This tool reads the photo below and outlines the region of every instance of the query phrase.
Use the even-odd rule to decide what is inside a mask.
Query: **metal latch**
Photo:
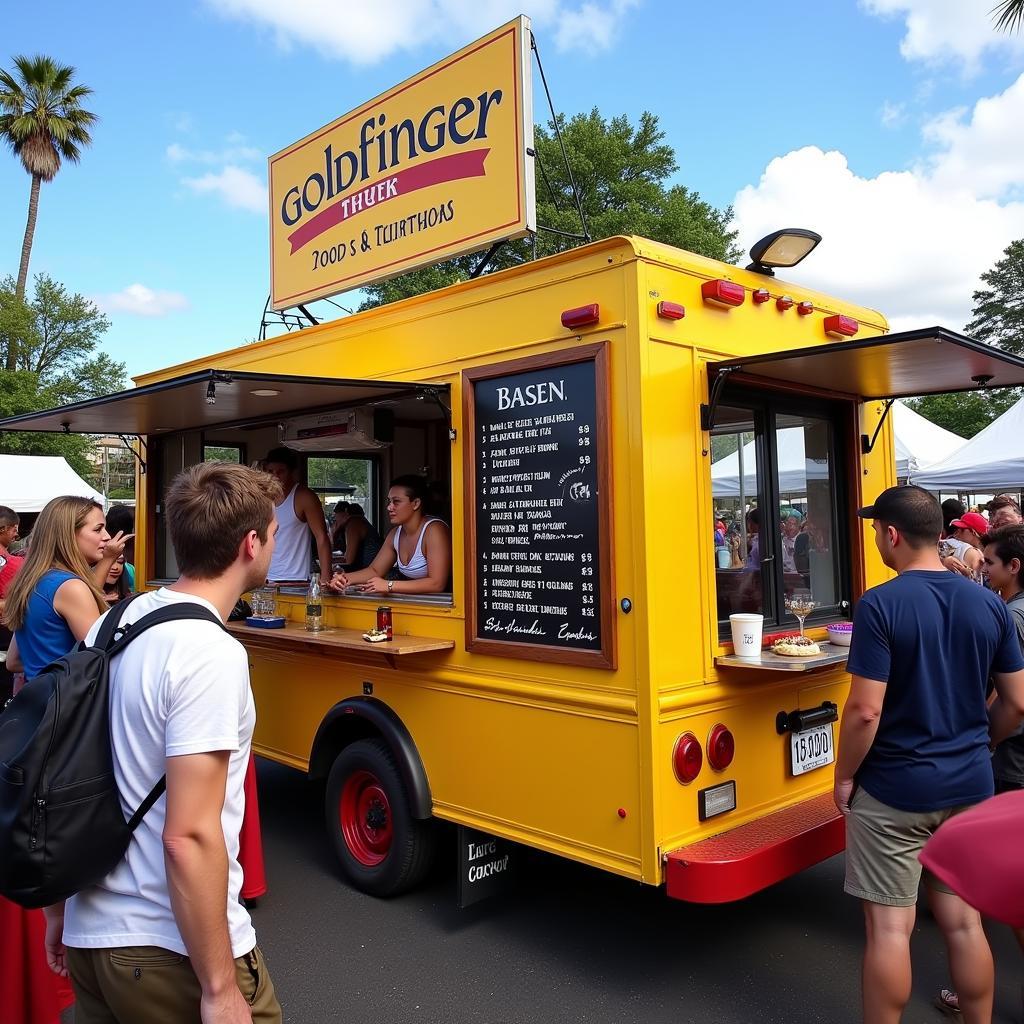
[[[788,712],[782,711],[778,712],[776,720],[776,731],[781,736],[787,732],[803,732],[818,726],[838,721],[838,707],[834,702],[824,701],[819,707],[799,710]]]

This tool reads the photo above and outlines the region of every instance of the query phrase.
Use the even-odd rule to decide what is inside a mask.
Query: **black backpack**
[[[123,627],[119,624],[131,599],[108,613],[91,648],[83,644],[49,666],[22,689],[0,715],[0,894],[23,907],[34,908],[54,904],[103,879],[125,857],[134,829],[165,790],[166,780],[162,777],[127,823],[124,819],[114,775],[109,722],[109,661],[144,631],[165,622],[192,619],[224,624],[211,611],[191,601],[158,609]]]

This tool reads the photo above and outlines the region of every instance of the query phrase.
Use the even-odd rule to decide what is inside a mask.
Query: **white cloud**
[[[257,161],[265,156],[257,149],[245,144],[245,137],[236,132],[231,132],[226,140],[226,145],[218,150],[196,150],[187,148],[177,143],[170,144],[166,150],[166,156],[172,163],[195,163],[217,165]]]
[[[962,62],[969,71],[976,70],[984,51],[1001,49],[1024,53],[1024,37],[996,31],[991,12],[997,0],[859,0],[863,9],[877,16],[904,19],[906,32],[899,46],[904,59],[936,62],[952,60]]]
[[[140,283],[134,283],[117,292],[99,296],[96,301],[100,308],[106,312],[118,312],[147,317],[161,317],[173,312],[189,309],[189,302],[183,294],[176,292],[154,290]]]
[[[268,200],[266,182],[247,170],[229,164],[218,173],[211,172],[196,178],[183,178],[182,183],[197,193],[213,194],[222,199],[228,206],[254,212],[262,213],[266,212]]]
[[[809,286],[882,310],[895,326],[931,326],[936,322],[959,329],[971,318],[971,296],[981,273],[990,268],[1011,241],[1024,236],[1024,203],[1017,198],[1024,187],[1024,142],[1017,136],[1024,111],[1024,75],[1003,94],[979,101],[971,112],[955,111],[929,124],[924,138],[938,148],[919,166],[908,170],[887,171],[870,178],[855,175],[843,153],[807,147],[776,158],[768,165],[759,183],[740,190],[734,203],[741,242],[750,244],[778,226],[808,226],[822,233],[824,241],[804,265],[788,274]]]
[[[451,51],[522,13],[520,0],[380,0],[376,3],[341,4],[334,0],[292,0],[286,5],[277,0],[206,0],[207,4],[223,16],[256,23],[270,29],[279,46],[308,45],[327,56],[344,59],[356,65],[374,64],[400,51],[419,50],[424,44],[449,43]],[[606,50],[614,44],[625,14],[641,0],[584,0],[575,4],[561,0],[533,0],[530,15],[543,47],[545,37],[553,37],[558,49]]]
[[[884,127],[889,128],[897,128],[906,122],[906,113],[905,104],[901,103],[893,103],[887,100],[883,104],[880,116],[881,121]]]

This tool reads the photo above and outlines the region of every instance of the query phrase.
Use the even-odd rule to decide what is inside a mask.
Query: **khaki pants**
[[[187,956],[154,946],[94,949],[68,948],[68,962],[76,999],[74,1024],[200,1024],[200,986]],[[254,1024],[281,1024],[282,1014],[262,953],[257,946],[250,953],[235,960],[238,987],[251,1007]]]

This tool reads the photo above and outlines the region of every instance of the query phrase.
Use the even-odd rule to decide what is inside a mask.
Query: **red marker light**
[[[707,746],[709,763],[714,770],[721,771],[728,767],[732,762],[735,751],[735,742],[732,732],[721,723],[714,725],[710,733]]]
[[[761,288],[753,291],[751,296],[754,303],[758,305],[762,304],[770,300],[770,292],[766,289]]]
[[[852,337],[859,331],[859,324],[857,320],[851,317],[839,314],[835,314],[824,319],[824,329],[826,334],[835,337]]]
[[[674,321],[679,320],[685,317],[685,307],[676,303],[665,301],[660,301],[657,306],[657,315],[661,318]]]
[[[797,305],[797,311],[800,316],[807,316],[814,312],[814,306],[812,302],[804,300]]]
[[[700,773],[703,761],[703,753],[699,742],[693,734],[688,732],[680,736],[676,742],[673,754],[673,763],[676,776],[679,782],[685,785],[692,783]]]
[[[782,295],[776,301],[776,305],[778,310],[783,312],[789,310],[794,305],[794,301],[789,295]]]
[[[597,323],[600,315],[599,304],[595,303],[563,311],[561,315],[562,326],[566,328],[576,328]]]
[[[702,297],[705,302],[728,308],[742,305],[745,300],[746,291],[742,286],[723,279],[717,279],[702,283],[701,289]]]

